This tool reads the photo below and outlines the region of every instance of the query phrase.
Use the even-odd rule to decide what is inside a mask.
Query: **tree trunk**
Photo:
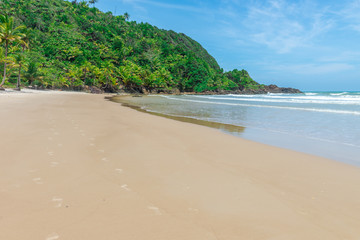
[[[4,72],[2,81],[0,85],[1,88],[3,85],[4,85],[6,77],[6,65],[7,65],[5,61],[4,64]]]
[[[85,85],[87,75],[87,71],[85,66],[84,71],[84,83]]]
[[[18,81],[17,79],[17,87],[20,91],[21,76],[21,70],[22,64],[19,64]]]
[[[6,68],[7,64],[5,59],[4,66],[4,72],[2,81],[0,85],[0,89],[4,84],[6,79]],[[7,58],[8,48],[8,42],[6,42],[5,47],[5,58],[6,58]]]

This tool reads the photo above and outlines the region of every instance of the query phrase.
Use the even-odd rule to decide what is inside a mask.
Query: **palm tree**
[[[88,74],[91,74],[92,68],[93,70],[93,66],[89,61],[85,61],[85,62],[81,67],[82,72],[83,70],[83,77],[84,81],[83,79],[85,85],[89,84],[88,83],[87,78],[88,78]]]
[[[125,20],[129,20],[130,16],[126,11],[123,16],[124,16]]]
[[[23,53],[26,49],[29,49],[30,40],[30,36],[31,32],[30,29],[24,28],[23,32],[22,30],[22,35],[20,39],[19,40],[19,45],[21,46],[22,50]]]
[[[21,91],[19,90],[21,90],[20,86],[21,82],[21,70],[25,60],[25,56],[24,56],[23,52],[19,52],[19,53],[15,55],[14,60],[15,60],[14,62],[16,66],[17,68],[18,66],[18,73],[17,86],[15,90]]]
[[[90,0],[89,3],[94,5],[92,6],[95,7],[95,3],[99,2],[97,1],[99,0]]]
[[[1,22],[0,29],[0,43],[4,43],[5,47],[5,58],[7,58],[9,46],[10,46],[10,43],[17,41],[23,36],[22,29],[23,31],[26,27],[22,25],[15,28],[14,29],[13,17],[11,17],[0,15],[0,24]],[[0,85],[0,89],[4,85],[6,78],[6,70],[7,64],[5,60],[4,65],[4,72],[2,81]]]
[[[101,73],[102,71],[101,78],[101,84],[103,89],[106,90],[112,90],[116,84],[116,80],[113,75],[114,75],[114,70],[115,68],[112,60],[106,60],[102,62],[101,67]]]
[[[19,69],[18,70],[17,90],[20,90],[21,78],[21,69],[25,59],[24,52],[25,50],[29,48],[30,36],[30,30],[28,29],[24,29],[23,34],[20,40],[19,39],[19,44],[21,48],[22,51],[16,55],[15,59]]]
[[[40,73],[37,65],[34,61],[30,61],[29,65],[28,63],[27,71],[25,73],[24,78],[28,80],[28,84],[31,85],[32,85],[34,81],[39,80],[41,80],[43,76],[44,75]]]
[[[4,48],[0,47],[0,63],[6,64],[5,63],[9,66],[12,62],[13,59],[12,59],[8,57],[5,58],[5,52]],[[0,90],[4,90],[6,89],[0,88]],[[7,73],[8,75],[8,72]]]

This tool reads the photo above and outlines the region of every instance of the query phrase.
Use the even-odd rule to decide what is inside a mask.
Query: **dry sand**
[[[360,239],[360,168],[304,154],[268,146],[234,137],[210,128],[175,121],[139,112],[105,100],[103,95],[95,95],[67,93],[0,95],[0,239],[9,240],[129,240],[218,240],[261,239],[298,240],[311,239],[327,240],[338,239]]]

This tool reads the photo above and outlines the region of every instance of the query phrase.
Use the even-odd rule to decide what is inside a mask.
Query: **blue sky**
[[[147,22],[160,28],[184,33],[200,43],[218,61],[219,65],[227,71],[235,68],[240,69],[246,69],[256,81],[266,84],[274,83],[284,87],[295,87],[307,91],[315,90],[330,91],[360,90],[360,0],[326,1],[314,0],[292,1],[274,0],[270,1],[242,0],[184,0],[180,1],[152,0],[100,0],[95,6],[103,11],[110,11],[117,15],[128,12],[132,21]]]

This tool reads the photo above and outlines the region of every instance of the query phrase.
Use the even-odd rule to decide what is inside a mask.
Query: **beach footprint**
[[[81,136],[85,137],[86,135],[84,130],[80,129],[79,132]]]
[[[60,238],[60,236],[56,233],[51,233],[53,234],[49,234],[45,239],[46,240],[55,240]]]
[[[198,213],[199,213],[199,209],[194,208],[190,208],[189,206],[188,210],[189,212]]]
[[[37,184],[43,184],[43,182],[41,178],[39,177],[31,179],[34,181],[32,182],[35,182]]]
[[[60,208],[62,206],[63,200],[62,198],[54,197],[52,198],[52,202],[56,203],[55,204],[55,208]]]
[[[51,162],[51,167],[57,167],[59,164],[59,162]]]
[[[155,215],[162,215],[162,214],[159,208],[155,206],[148,206],[148,209],[154,212]]]
[[[127,191],[131,191],[131,190],[128,186],[127,184],[124,184],[120,187],[123,189]]]

